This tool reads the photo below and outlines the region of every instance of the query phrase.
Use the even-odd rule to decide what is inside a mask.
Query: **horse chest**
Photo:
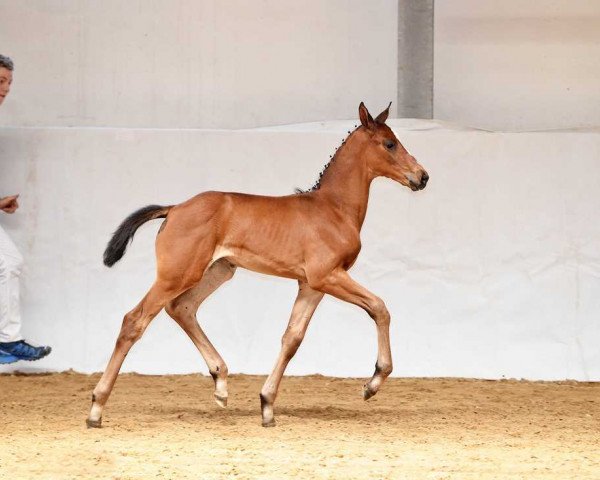
[[[361,249],[361,243],[359,234],[349,229],[340,229],[334,235],[324,238],[324,241],[317,247],[321,252],[322,258],[330,258],[332,262],[337,264],[350,265],[355,261]]]

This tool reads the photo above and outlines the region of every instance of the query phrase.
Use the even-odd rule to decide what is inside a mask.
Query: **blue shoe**
[[[0,343],[0,353],[15,357],[18,360],[22,360],[33,361],[38,360],[48,355],[51,351],[51,347],[45,346],[36,347],[29,344],[23,340],[14,342]],[[5,363],[11,363],[10,361]]]
[[[0,353],[0,364],[9,364],[18,361],[18,358],[14,356],[7,353],[1,352]]]

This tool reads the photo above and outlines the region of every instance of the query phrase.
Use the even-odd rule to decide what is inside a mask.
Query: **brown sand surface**
[[[228,409],[220,409],[212,399],[212,378],[194,375],[162,376],[121,375],[104,413],[102,429],[87,429],[84,423],[90,403],[91,391],[100,376],[65,373],[44,375],[0,375],[0,479],[21,480],[76,479],[274,479],[291,478],[314,479],[466,479],[600,479],[600,383],[491,381],[452,379],[389,379],[377,396],[365,403],[361,396],[362,380],[321,377],[284,377],[275,412],[278,425],[274,428],[261,428],[258,394],[265,377],[238,375],[230,377]]]

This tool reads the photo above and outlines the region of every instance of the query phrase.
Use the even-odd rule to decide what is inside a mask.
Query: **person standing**
[[[21,322],[19,300],[19,278],[23,262],[23,257],[0,224],[0,364],[14,363],[19,360],[38,360],[51,353],[51,346],[34,346],[24,340],[21,334]],[[14,66],[12,60],[6,56],[0,55],[0,107],[6,98],[11,88]],[[12,195],[0,198],[0,210],[5,214],[12,214],[19,208],[18,195]]]

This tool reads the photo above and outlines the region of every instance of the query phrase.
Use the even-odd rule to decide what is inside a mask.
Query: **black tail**
[[[149,205],[138,210],[131,214],[122,222],[114,233],[106,248],[103,258],[106,266],[110,267],[120,260],[124,254],[128,244],[131,242],[136,231],[141,225],[150,220],[158,218],[165,218],[172,207],[168,206]]]

